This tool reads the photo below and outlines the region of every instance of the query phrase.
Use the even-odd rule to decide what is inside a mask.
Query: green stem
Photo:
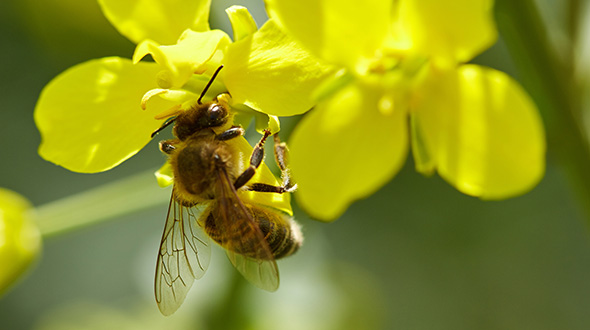
[[[569,37],[570,43],[570,50],[573,52],[579,36],[580,19],[582,8],[580,0],[568,0],[568,19],[567,32]]]
[[[46,204],[34,209],[34,216],[43,236],[47,237],[113,219],[125,215],[156,207],[161,207],[170,201],[170,190],[158,187],[154,175],[154,171],[147,171],[124,179],[100,186],[91,190]]]
[[[230,280],[228,291],[221,301],[219,308],[209,315],[207,321],[209,328],[213,330],[249,328],[252,323],[252,317],[247,313],[244,302],[244,298],[247,292],[248,283],[236,269],[232,269],[232,277]]]
[[[576,74],[577,66],[576,46],[578,41],[579,35],[579,30],[581,10],[582,10],[580,0],[569,0],[566,5],[567,17],[567,22],[565,27],[568,40],[567,48],[565,51],[565,65],[569,75],[574,79]]]
[[[581,116],[581,96],[570,66],[560,61],[548,38],[546,28],[543,23],[533,0],[496,0],[496,16],[500,31],[509,49],[520,74],[522,82],[535,100],[543,117],[547,132],[548,150],[551,155],[555,156],[566,171],[571,183],[588,215],[590,217],[590,147]]]

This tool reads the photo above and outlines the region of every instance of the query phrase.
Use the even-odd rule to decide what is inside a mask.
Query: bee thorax
[[[190,194],[197,195],[204,197],[215,194],[213,190],[216,181],[218,180],[217,175],[220,168],[231,168],[229,164],[231,161],[231,155],[221,143],[197,143],[190,144],[178,152],[175,158],[175,178],[176,184],[180,186]]]

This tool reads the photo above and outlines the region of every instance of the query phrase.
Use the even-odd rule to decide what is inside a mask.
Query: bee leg
[[[160,141],[159,146],[160,150],[164,153],[166,154],[170,154],[176,149],[175,144],[178,141],[176,140],[163,140],[165,141]]]
[[[287,166],[288,148],[286,143],[280,141],[279,135],[275,134],[273,136],[274,141],[274,145],[275,159],[277,164],[281,171],[282,182],[282,186],[275,186],[267,184],[261,183],[253,183],[248,186],[248,190],[260,192],[279,193],[293,192],[297,187],[297,186],[291,179],[288,167]]]
[[[283,186],[275,186],[267,184],[261,183],[252,183],[254,184],[250,184],[247,188],[247,190],[259,192],[280,193],[290,192],[292,190],[288,190]]]
[[[239,136],[241,136],[244,134],[244,130],[242,127],[238,126],[232,126],[232,127],[225,131],[217,135],[216,135],[215,139],[221,141],[225,141],[230,140]]]
[[[297,185],[293,182],[290,176],[290,172],[287,166],[288,152],[288,148],[285,142],[281,142],[277,132],[273,136],[274,142],[274,146],[275,160],[277,164],[281,171],[282,182],[282,186],[286,192],[294,191]]]
[[[250,157],[250,166],[235,180],[234,185],[235,188],[238,189],[246,184],[254,175],[257,169],[260,165],[264,157],[264,144],[267,138],[271,134],[269,130],[265,130],[263,136],[254,148]]]

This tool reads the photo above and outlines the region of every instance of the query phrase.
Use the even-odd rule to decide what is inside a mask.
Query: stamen
[[[395,104],[395,103],[394,99],[392,95],[387,95],[387,94],[382,96],[378,102],[378,109],[383,115],[388,116],[392,114],[394,110]]]
[[[152,98],[154,96],[162,94],[167,92],[169,90],[165,89],[154,89],[150,90],[143,95],[141,102],[141,108],[144,110],[146,110],[147,106],[146,104],[148,100]]]
[[[201,75],[205,73],[207,69],[205,66],[202,66],[198,68],[194,71],[194,74],[199,75]]]

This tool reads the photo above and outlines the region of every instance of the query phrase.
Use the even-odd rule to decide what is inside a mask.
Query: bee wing
[[[210,247],[209,240],[197,221],[197,217],[202,211],[203,206],[195,207],[187,207],[182,205],[174,199],[174,192],[170,203],[165,227],[160,246],[157,262],[155,278],[155,293],[156,301],[161,312],[165,315],[170,315],[176,311],[184,300],[195,279],[201,278],[208,267],[210,259]]]
[[[217,199],[218,207],[214,209],[215,224],[225,245],[226,252],[230,261],[234,266],[249,282],[262,289],[269,291],[277,291],[279,284],[279,276],[278,267],[274,258],[272,252],[259,227],[253,219],[251,214],[238,196],[233,184],[225,171],[220,171],[220,177],[218,181],[220,186],[220,194]],[[234,251],[250,251],[249,256]]]
[[[226,250],[227,256],[236,269],[250,282],[261,289],[272,292],[277,290],[279,286],[279,278],[278,267],[275,260],[263,260],[251,258],[228,250]]]

